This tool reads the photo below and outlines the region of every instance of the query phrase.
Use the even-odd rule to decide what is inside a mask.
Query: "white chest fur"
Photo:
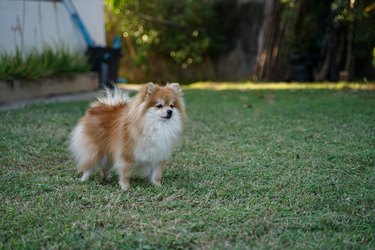
[[[147,112],[145,116],[142,132],[135,138],[135,144],[134,155],[138,168],[147,167],[153,167],[166,160],[169,159],[176,144],[180,136],[182,129],[181,118],[179,112],[176,110],[170,119],[164,119],[152,112]]]

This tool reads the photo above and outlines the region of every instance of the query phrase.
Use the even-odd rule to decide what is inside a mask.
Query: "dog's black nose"
[[[169,109],[168,111],[167,109],[167,114],[166,118],[170,118],[172,115],[173,111]]]

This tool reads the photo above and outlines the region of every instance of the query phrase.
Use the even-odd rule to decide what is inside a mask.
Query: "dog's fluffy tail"
[[[107,88],[103,90],[102,94],[98,96],[96,102],[92,104],[104,104],[110,106],[114,106],[123,105],[129,103],[130,98],[128,94],[129,93],[124,90],[116,87],[112,89]]]

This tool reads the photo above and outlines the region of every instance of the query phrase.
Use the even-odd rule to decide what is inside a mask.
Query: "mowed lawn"
[[[83,184],[75,174],[75,165],[66,149],[70,131],[88,106],[88,101],[36,105],[22,109],[0,112],[0,249],[79,249],[169,249],[188,248],[221,249],[271,248],[322,249],[375,249],[375,91],[327,90],[223,90],[185,90],[185,96],[189,118],[184,135],[163,177],[163,186],[159,188],[140,180],[132,181],[130,191],[120,191],[116,176],[107,184],[97,175]]]

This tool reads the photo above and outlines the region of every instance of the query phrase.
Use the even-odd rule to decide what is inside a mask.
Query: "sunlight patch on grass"
[[[284,82],[276,83],[264,83],[246,82],[242,83],[228,82],[196,82],[184,86],[185,89],[208,90],[216,90],[220,91],[227,90],[302,90],[307,89],[314,90],[343,90],[347,89],[354,90],[375,90],[375,83],[346,83],[348,82],[330,83],[327,82],[323,83],[297,83],[299,82],[289,83]],[[139,84],[130,84],[116,84],[118,88],[122,88],[133,91],[137,91],[143,85]]]
[[[223,82],[219,83],[211,82],[197,82],[186,86],[187,89],[198,89],[221,90],[288,90],[311,89],[319,89],[340,90],[344,89],[363,90],[375,90],[375,83],[365,83],[367,84],[353,83],[342,82],[336,83],[290,83],[259,83],[251,82],[239,83]]]

